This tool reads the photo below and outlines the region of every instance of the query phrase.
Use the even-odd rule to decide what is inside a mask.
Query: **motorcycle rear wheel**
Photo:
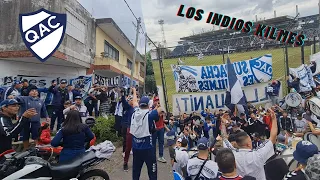
[[[80,180],[87,180],[88,178],[95,177],[100,177],[106,180],[110,180],[110,179],[107,172],[104,171],[99,169],[94,169],[92,170],[91,170],[85,173],[78,178]]]

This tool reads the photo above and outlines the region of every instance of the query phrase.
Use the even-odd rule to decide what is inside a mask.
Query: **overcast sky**
[[[154,41],[162,41],[162,36],[160,32],[160,26],[157,21],[162,18],[165,22],[164,29],[168,46],[175,46],[181,37],[188,36],[193,33],[199,33],[203,30],[206,31],[211,30],[213,26],[205,23],[207,15],[210,11],[227,15],[237,18],[241,18],[246,21],[251,20],[255,20],[255,15],[258,14],[258,18],[267,19],[274,17],[274,9],[276,12],[277,16],[288,15],[295,16],[296,12],[296,5],[298,5],[299,13],[303,16],[318,14],[319,12],[318,4],[319,0],[141,0],[146,29],[148,34]],[[202,9],[206,12],[204,18],[200,21],[196,21],[192,19],[183,18],[176,15],[181,4],[188,6],[192,6],[198,9]],[[216,26],[213,28],[217,29],[220,28]]]
[[[93,17],[97,19],[102,18],[112,18],[121,29],[131,41],[133,45],[135,44],[136,30],[135,26],[133,24],[134,21],[135,25],[137,21],[130,11],[124,0],[78,0],[93,16]],[[141,17],[142,21],[142,26],[143,30],[140,30],[138,45],[138,50],[142,55],[146,51],[144,50],[145,44],[144,32],[146,32],[144,24],[141,2],[140,0],[126,0],[132,10],[137,17]]]
[[[189,36],[194,33],[199,33],[203,31],[207,31],[212,30],[212,28],[218,29],[219,27],[211,25],[205,23],[205,19],[210,11],[224,14],[232,17],[241,18],[245,20],[255,20],[255,16],[257,13],[259,19],[268,19],[274,17],[274,9],[276,12],[277,16],[288,15],[295,16],[296,10],[296,5],[298,5],[301,16],[307,16],[319,13],[318,0],[126,0],[137,17],[141,17],[143,29],[141,32],[138,45],[139,52],[144,55],[144,41],[143,32],[147,32],[148,36],[154,41],[162,41],[162,36],[158,20],[163,19],[165,22],[164,29],[168,47],[169,46],[175,46],[181,37]],[[137,22],[123,0],[77,0],[96,18],[105,18],[109,17],[113,18],[120,27],[129,38],[134,45],[135,38],[135,28],[132,22]],[[192,19],[183,18],[176,15],[181,4],[184,4],[186,7],[191,6],[201,9],[205,11],[202,21],[196,21]],[[151,50],[154,47],[150,46]]]

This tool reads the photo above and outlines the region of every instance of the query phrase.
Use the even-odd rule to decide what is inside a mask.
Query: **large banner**
[[[40,94],[40,98],[45,101],[45,105],[51,104],[52,99],[53,95],[49,92],[48,93],[48,89],[51,85],[52,80],[56,80],[56,82],[60,82],[60,80],[65,79],[66,79],[70,82],[68,83],[73,85],[77,84],[84,89],[82,89],[82,95],[86,95],[88,93],[86,93],[91,87],[92,79],[92,75],[84,76],[80,76],[76,78],[64,77],[43,77],[25,76],[21,76],[15,75],[17,76],[9,76],[1,77],[0,80],[0,96],[2,97],[3,94],[6,89],[11,86],[14,81],[17,80],[22,81],[20,80],[26,79],[28,80],[30,85],[31,84],[37,86]]]
[[[114,87],[116,86],[121,87],[127,88],[130,87],[130,83],[131,81],[130,77],[125,76],[123,75],[110,78],[101,76],[96,74],[94,76],[94,82],[96,83],[103,86]],[[133,82],[133,86],[135,86],[139,84],[138,82],[134,80]]]
[[[305,92],[312,91],[312,88],[316,87],[316,85],[313,79],[312,73],[310,68],[307,66],[303,64],[297,68],[290,68],[289,70],[292,75],[299,78],[300,80],[300,92]]]
[[[171,65],[174,77],[176,88],[176,92],[207,92],[227,89],[228,83],[228,79],[227,75],[226,64],[221,65],[201,66]],[[240,82],[243,87],[259,83],[267,82],[272,79],[272,55],[265,55],[260,57],[248,60],[241,61],[233,63],[236,73]]]
[[[178,115],[181,113],[185,113],[189,114],[193,112],[201,112],[206,108],[219,110],[217,109],[228,109],[225,106],[226,91],[214,91],[216,92],[204,93],[178,94],[172,95],[173,113],[174,115]],[[253,104],[261,104],[266,103],[270,101],[267,95],[267,91],[268,83],[262,83],[244,87],[243,89],[247,99],[247,101]],[[283,98],[282,91],[282,86],[279,94],[279,98]]]
[[[84,100],[86,98],[88,94],[87,94],[92,86],[92,75],[88,75],[86,76],[80,76],[76,78],[72,79],[70,79],[70,84],[74,87],[76,86],[74,85],[79,85],[81,88],[81,94]]]

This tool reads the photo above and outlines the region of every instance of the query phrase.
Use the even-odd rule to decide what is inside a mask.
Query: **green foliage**
[[[146,92],[155,92],[157,91],[156,82],[154,75],[154,73],[151,57],[150,53],[147,53],[147,66],[145,82],[146,84]]]
[[[120,139],[121,138],[117,137],[116,132],[114,128],[115,121],[115,117],[113,116],[109,116],[108,119],[107,119],[103,117],[99,117],[96,119],[96,123],[92,130],[95,135],[97,139],[97,143],[104,142],[102,141],[108,140],[112,142],[116,142],[120,140]]]

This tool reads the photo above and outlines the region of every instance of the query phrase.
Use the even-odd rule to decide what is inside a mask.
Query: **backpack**
[[[148,129],[151,136],[153,133],[154,130],[155,132],[155,125],[154,121],[150,126],[148,119],[148,116],[150,112],[149,110],[145,112],[143,112],[140,108],[136,108],[138,109],[135,109],[131,117],[130,134],[131,134],[137,138],[140,138],[148,136],[148,133],[143,129]],[[147,122],[148,123],[148,127],[147,128],[145,122]]]

